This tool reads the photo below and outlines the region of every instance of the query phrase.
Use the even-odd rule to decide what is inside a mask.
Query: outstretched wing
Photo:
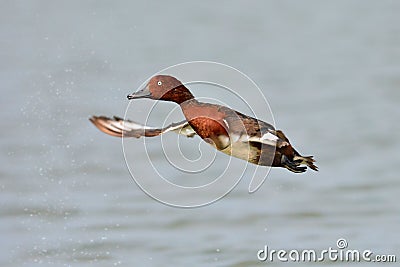
[[[146,137],[151,137],[158,136],[167,132],[172,131],[185,136],[189,137],[193,137],[196,133],[188,123],[187,121],[177,122],[179,123],[173,123],[163,128],[159,128],[147,126],[130,120],[125,120],[121,118],[115,116],[111,118],[104,116],[92,116],[89,120],[101,131],[107,134],[118,137],[134,137],[138,138],[143,136]]]

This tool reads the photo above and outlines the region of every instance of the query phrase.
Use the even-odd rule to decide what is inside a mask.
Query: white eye
[[[161,83],[163,82],[159,81],[156,83],[160,86],[163,84]]]

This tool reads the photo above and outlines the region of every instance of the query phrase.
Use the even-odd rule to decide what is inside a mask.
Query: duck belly
[[[228,155],[256,164],[258,164],[258,163],[260,156],[260,152],[259,148],[252,146],[250,143],[246,142],[233,142],[224,149],[220,151]]]

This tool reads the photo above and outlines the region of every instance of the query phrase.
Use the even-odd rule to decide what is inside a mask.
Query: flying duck
[[[282,167],[296,173],[301,173],[306,171],[308,167],[315,171],[319,170],[312,156],[303,156],[294,149],[289,140],[282,131],[276,129],[270,124],[221,105],[201,102],[195,99],[187,87],[174,77],[167,75],[158,75],[151,78],[144,88],[127,96],[128,100],[144,98],[175,102],[180,106],[186,120],[177,123],[173,123],[163,128],[151,127],[129,120],[125,120],[115,116],[111,118],[103,116],[93,116],[89,119],[98,129],[107,134],[118,137],[154,137],[169,132],[174,132],[189,137],[197,135],[220,151],[228,155],[242,159],[254,164],[265,166]]]

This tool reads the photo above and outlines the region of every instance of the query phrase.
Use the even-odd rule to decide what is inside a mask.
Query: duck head
[[[186,101],[194,98],[190,92],[179,80],[174,77],[167,75],[159,75],[152,77],[144,88],[134,93],[128,95],[127,97],[129,100],[134,99],[145,98],[149,98],[154,100],[158,100],[171,101],[180,104]]]

